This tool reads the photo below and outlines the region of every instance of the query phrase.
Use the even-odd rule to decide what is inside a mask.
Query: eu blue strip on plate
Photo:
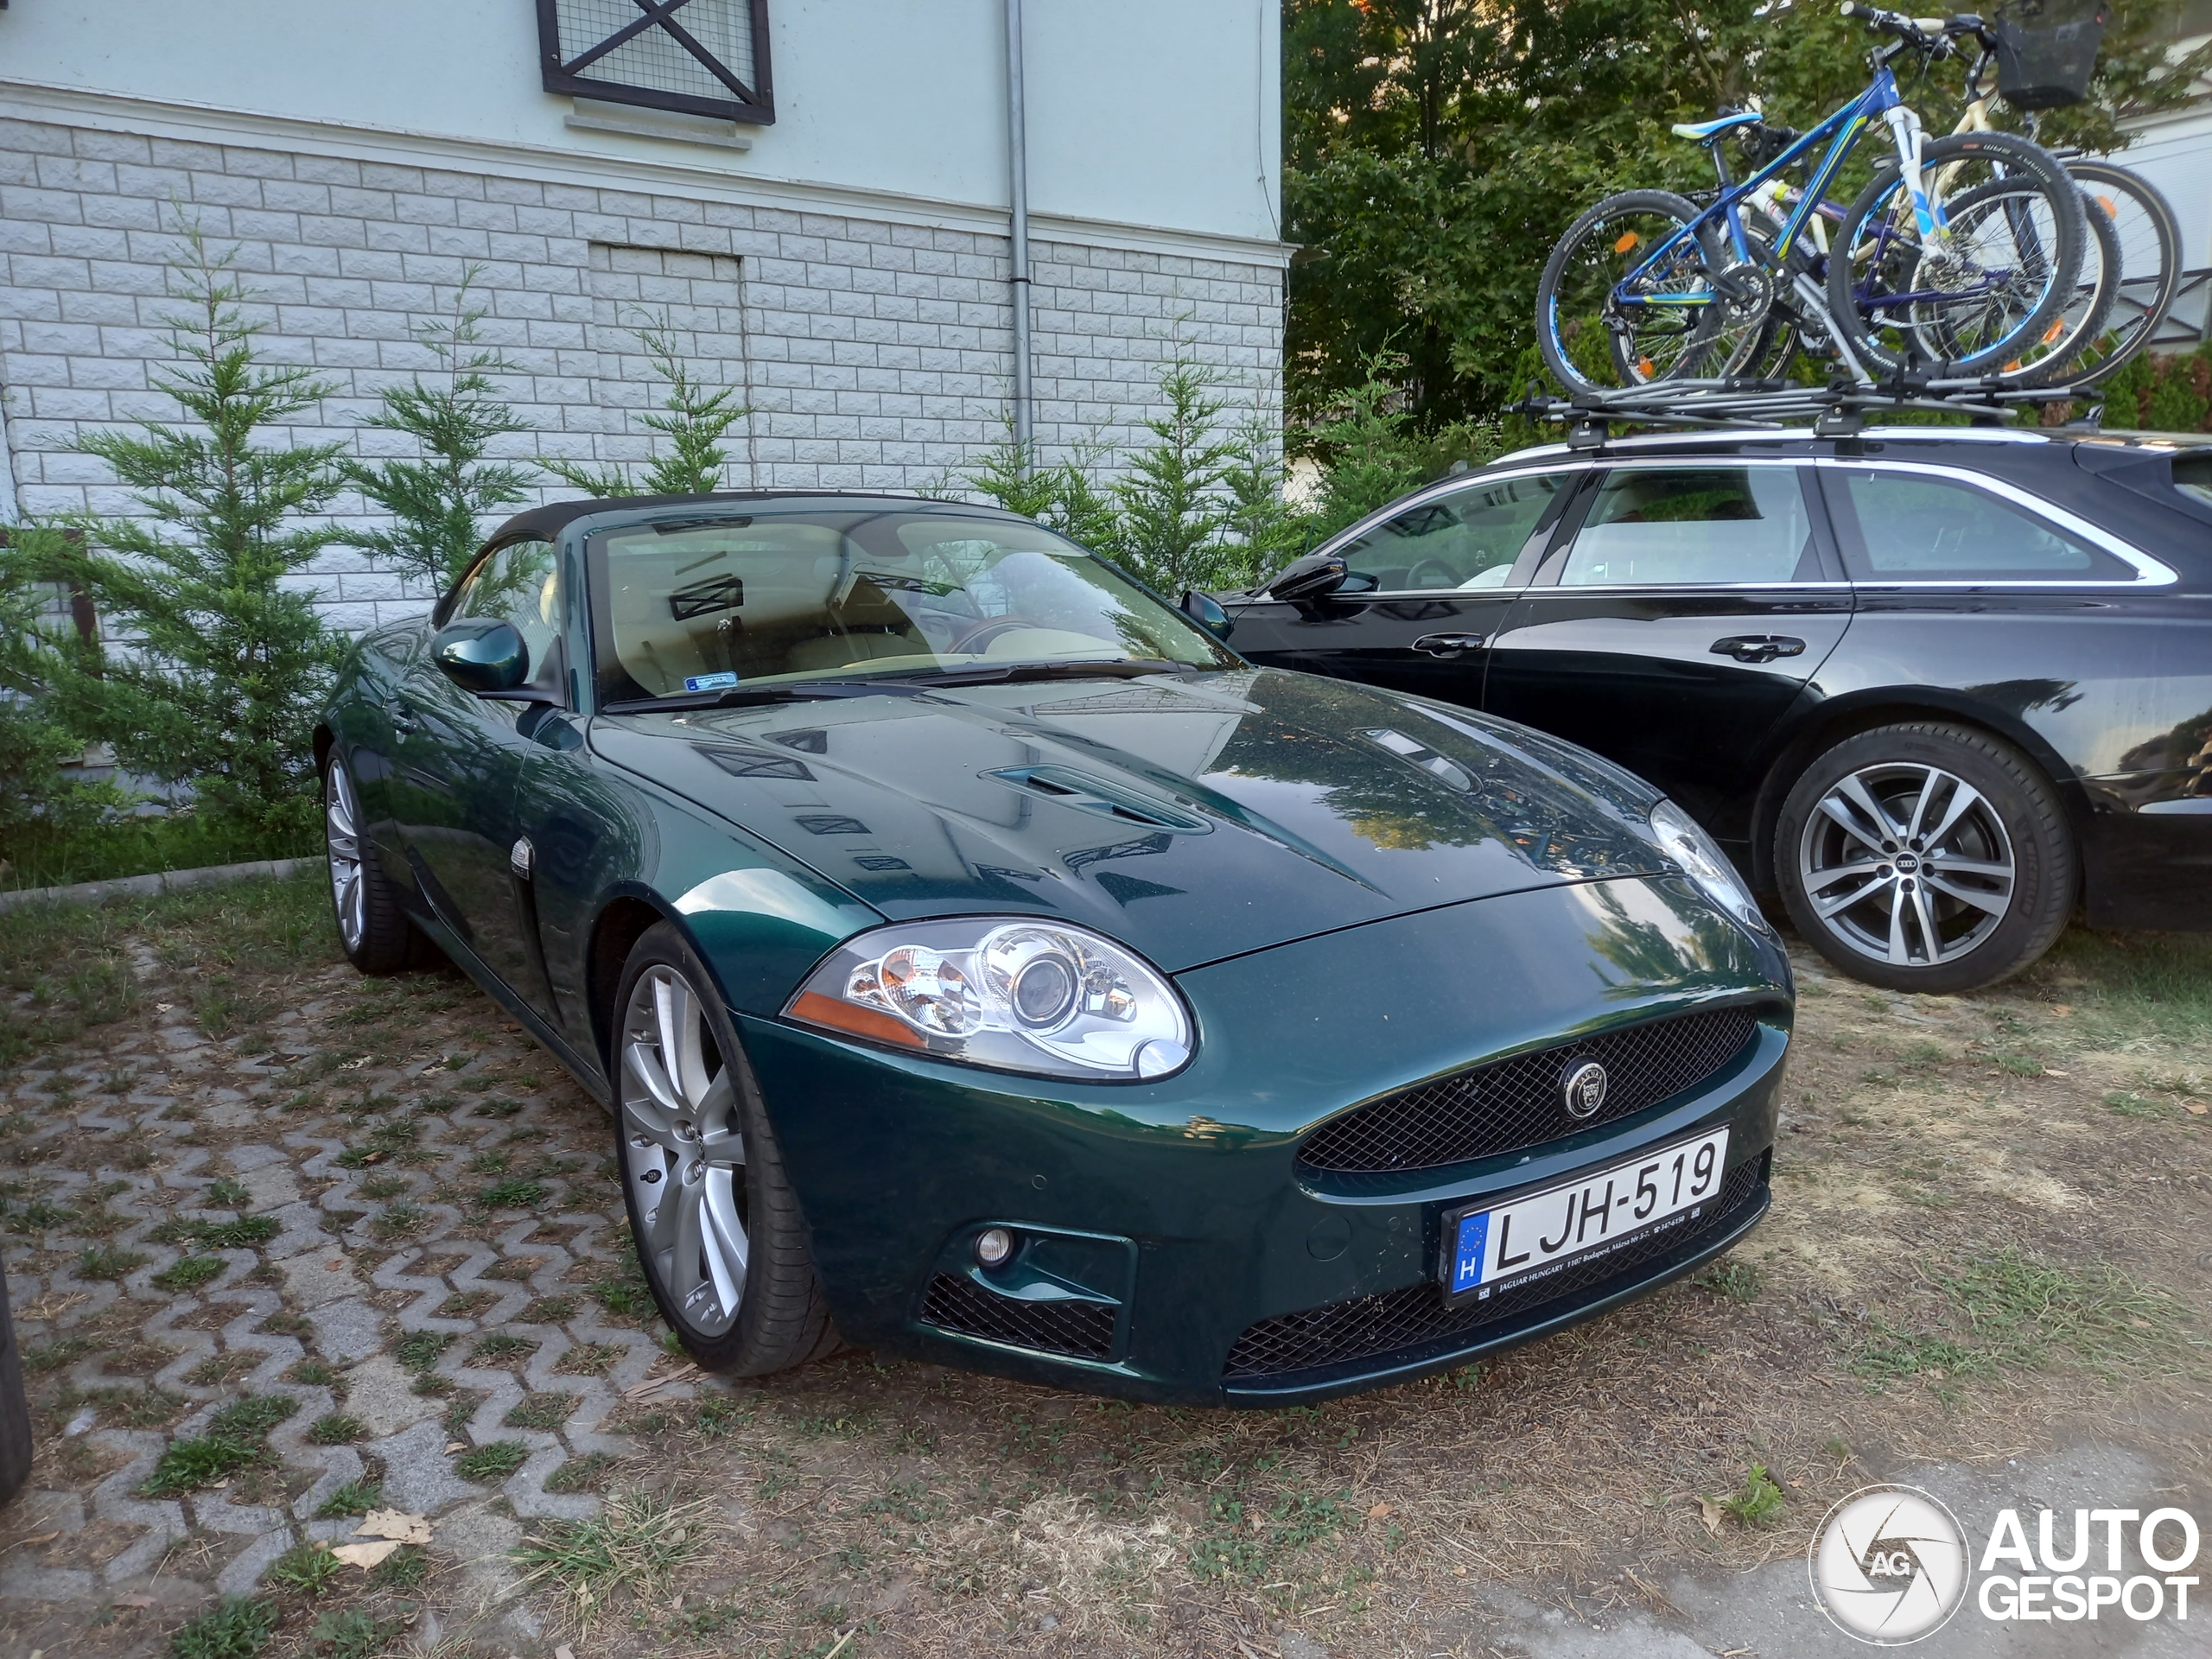
[[[1480,1281],[1485,1249],[1489,1212],[1485,1211],[1463,1217],[1459,1224],[1451,1290],[1454,1294],[1474,1287]]]
[[[740,684],[740,676],[734,672],[724,671],[701,676],[687,677],[684,682],[685,692],[703,692],[734,688]]]

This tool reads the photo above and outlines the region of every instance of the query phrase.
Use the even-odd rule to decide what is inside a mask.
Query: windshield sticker
[[[684,690],[688,693],[711,691],[734,688],[740,684],[740,676],[732,671],[700,676],[688,677],[683,681]]]

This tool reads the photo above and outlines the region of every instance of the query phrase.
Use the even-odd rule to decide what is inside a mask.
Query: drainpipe
[[[1026,168],[1026,135],[1021,0],[1007,0],[1007,70],[1010,168],[1011,289],[1014,370],[1012,398],[1014,436],[1022,472],[1028,470],[1033,434],[1032,391],[1029,291],[1030,286]]]

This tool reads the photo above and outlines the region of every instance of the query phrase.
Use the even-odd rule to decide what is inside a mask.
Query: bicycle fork
[[[1918,117],[1910,107],[1899,102],[1885,111],[1884,118],[1891,132],[1898,157],[1901,175],[1923,246],[1941,238],[1946,226],[1926,190],[1923,173],[1923,158],[1925,133]]]

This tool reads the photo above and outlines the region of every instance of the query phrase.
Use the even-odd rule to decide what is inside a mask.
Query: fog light
[[[1008,1230],[995,1227],[983,1231],[976,1241],[976,1254],[980,1262],[988,1267],[995,1267],[1005,1262],[1013,1252],[1014,1238]]]

